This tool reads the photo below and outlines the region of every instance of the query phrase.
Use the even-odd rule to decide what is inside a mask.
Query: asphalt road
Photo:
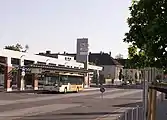
[[[45,120],[106,120],[108,119],[113,120],[120,115],[125,111],[130,108],[135,107],[141,104],[142,91],[139,89],[125,89],[111,88],[107,88],[105,93],[103,94],[103,98],[99,90],[81,92],[79,93],[57,94],[34,94],[20,93],[22,94],[16,93],[0,93],[0,120],[5,120],[3,119],[10,120]]]

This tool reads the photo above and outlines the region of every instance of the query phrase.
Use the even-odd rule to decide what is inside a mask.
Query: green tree
[[[23,49],[21,45],[17,43],[16,45],[5,46],[5,50],[6,49],[17,51],[21,51]]]
[[[22,45],[17,43],[18,44],[14,45],[5,46],[5,49],[7,49],[21,52],[27,52],[29,48],[29,46],[27,45],[25,45],[25,49],[24,51]]]
[[[167,57],[167,36],[166,32],[167,28],[167,1],[165,0],[139,0],[137,1],[133,1],[131,7],[129,7],[130,12],[130,16],[127,21],[130,28],[129,32],[125,34],[126,38],[125,36],[124,42],[130,43],[133,45],[130,47],[137,47],[139,51],[133,55],[134,56],[129,59],[131,59],[135,60],[136,64],[136,66],[141,67],[146,67],[148,66],[153,67],[151,66],[167,68],[167,63],[166,65]]]
[[[128,58],[127,63],[126,63],[128,68],[137,68],[135,69],[140,68],[141,68],[145,67],[146,61],[146,57],[144,52],[142,51],[138,51],[138,48],[136,46],[132,45],[130,45],[128,49]]]

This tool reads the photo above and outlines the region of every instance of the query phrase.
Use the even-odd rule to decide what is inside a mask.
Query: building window
[[[49,63],[49,65],[54,66],[56,66],[56,64]]]
[[[16,65],[20,65],[20,59],[15,58],[11,58],[11,64]]]
[[[44,62],[39,62],[38,60],[37,64],[46,65],[46,63]]]
[[[65,67],[65,65],[60,65],[60,64],[57,66],[61,67]]]
[[[67,61],[70,61],[72,59],[69,57],[65,57],[66,62]]]
[[[24,60],[24,65],[29,65],[34,64],[34,61],[26,60]]]

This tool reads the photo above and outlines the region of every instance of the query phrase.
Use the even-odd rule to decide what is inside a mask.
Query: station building
[[[82,63],[75,60],[74,57],[71,57],[63,55],[58,55],[57,58],[49,57],[38,55],[22,52],[4,49],[0,49],[0,65],[2,73],[1,74],[0,80],[0,84],[3,85],[5,90],[8,91],[19,90],[23,90],[30,89],[39,90],[40,86],[40,82],[43,75],[47,73],[64,72],[71,74],[75,74],[75,73],[84,75],[85,76],[84,83],[85,87],[89,87],[90,83],[90,80],[92,76],[91,74],[95,71],[97,72],[95,73],[99,73],[99,71],[102,71],[103,67],[98,66],[94,65],[91,65],[87,62]]]

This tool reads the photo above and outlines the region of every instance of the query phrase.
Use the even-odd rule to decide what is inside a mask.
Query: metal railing
[[[143,108],[138,106],[133,108],[126,110],[128,111],[123,112],[125,113],[119,116],[118,117],[116,120],[143,120]]]
[[[115,120],[143,120],[144,116],[144,108],[139,106],[137,106],[132,108],[131,108],[125,111],[122,115],[118,116],[119,117]],[[164,100],[162,99],[164,99],[162,95],[164,95],[162,93],[157,96],[157,101],[156,99],[157,104],[158,104]]]

